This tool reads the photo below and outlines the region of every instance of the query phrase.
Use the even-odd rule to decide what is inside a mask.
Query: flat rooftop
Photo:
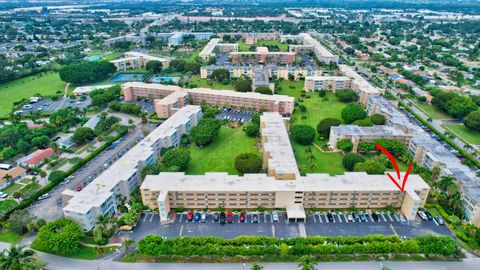
[[[382,91],[368,82],[367,80],[360,75],[354,70],[349,66],[343,64],[338,66],[341,72],[345,76],[350,77],[362,92],[374,94],[380,94]]]
[[[197,191],[210,192],[234,192],[238,191],[249,192],[303,191],[328,192],[356,191],[361,192],[400,192],[398,188],[390,181],[387,175],[369,175],[364,172],[347,172],[343,175],[330,176],[329,174],[308,174],[295,180],[278,180],[265,174],[246,174],[243,176],[229,175],[226,173],[207,173],[204,175],[186,175],[182,172],[163,172],[158,175],[147,175],[140,189],[155,191],[186,191],[193,192]],[[430,188],[419,175],[412,174],[409,177],[404,190],[425,190]]]
[[[380,125],[372,126],[345,125],[338,126],[332,126],[331,129],[335,134],[340,135],[364,136],[376,136],[380,137],[385,136],[407,136],[405,132],[395,127],[391,126]],[[408,136],[412,136],[411,134]]]

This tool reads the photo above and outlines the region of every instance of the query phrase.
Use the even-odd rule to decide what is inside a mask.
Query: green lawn
[[[21,241],[22,237],[22,236],[10,231],[4,231],[0,232],[0,242],[4,242],[13,244],[18,242]]]
[[[7,212],[12,209],[18,204],[15,200],[9,199],[1,201],[0,202],[0,218],[2,218],[5,212]]]
[[[8,194],[11,194],[19,190],[23,187],[25,186],[17,183],[14,183],[10,185],[4,189],[2,191]]]
[[[234,166],[234,161],[237,155],[248,152],[255,153],[259,152],[255,145],[256,145],[256,140],[246,136],[240,128],[235,129],[228,127],[222,126],[218,136],[211,144],[205,147],[201,148],[194,146],[190,147],[191,155],[191,160],[186,172],[188,174],[203,174],[206,172],[227,172],[230,174],[238,174],[238,173]]]
[[[40,189],[40,185],[39,184],[35,182],[32,182],[25,186],[21,189],[19,191],[22,195],[25,198],[29,197],[34,194],[34,193]]]
[[[275,40],[258,40],[256,44],[254,45],[245,44],[245,42],[244,41],[240,41],[236,43],[240,45],[239,46],[238,50],[241,52],[246,52],[250,51],[250,47],[253,46],[257,47],[260,46],[276,45],[278,46],[280,51],[283,52],[288,52],[288,44],[280,42],[281,41]]]
[[[64,255],[59,255],[62,256],[77,259],[92,260],[100,257],[116,249],[117,248],[113,247],[105,248],[101,250],[94,247],[90,247],[80,246],[79,250],[78,252],[74,254]],[[48,249],[43,246],[39,241],[32,241],[34,242],[30,245],[32,249],[47,253],[51,253]]]
[[[447,124],[443,126],[445,126],[452,131],[460,136],[467,142],[471,144],[480,144],[480,132],[476,131],[473,130],[466,127],[462,124]]]
[[[52,72],[47,73],[41,73],[44,75],[33,75],[24,78],[1,84],[0,85],[0,117],[6,116],[11,112],[14,102],[18,101],[24,98],[28,98],[37,93],[45,96],[48,95],[54,95],[58,91],[64,91],[65,86],[65,82],[61,81],[58,73]]]
[[[453,119],[453,118],[444,112],[437,108],[431,105],[424,103],[417,103],[416,105],[418,106],[421,111],[427,114],[432,118],[435,119]]]
[[[300,112],[297,105],[295,111],[291,118],[293,124],[306,124],[316,128],[317,124],[324,118],[331,117],[341,120],[341,111],[347,104],[338,101],[334,94],[329,92],[324,98],[319,97],[318,93],[315,92],[307,93],[310,98],[305,97],[302,102],[300,100],[304,83],[303,81],[277,81],[277,83],[282,89],[277,93],[294,97],[298,105],[304,105],[307,109],[306,113]],[[303,120],[302,118],[306,116]]]
[[[201,79],[199,75],[194,75],[190,77],[189,83],[190,85],[194,84],[197,87],[202,87],[214,89],[219,90],[234,90],[234,85],[230,84],[225,85],[219,82],[211,80],[207,80]]]
[[[328,173],[331,175],[336,175],[343,174],[346,170],[343,166],[342,162],[343,158],[342,154],[338,152],[330,153],[324,153],[314,146],[306,146],[299,144],[293,141],[292,144],[299,169],[303,172],[308,173]],[[311,162],[307,160],[306,155],[306,148],[311,147],[313,155],[315,158],[315,160]],[[314,166],[311,165],[314,164]]]

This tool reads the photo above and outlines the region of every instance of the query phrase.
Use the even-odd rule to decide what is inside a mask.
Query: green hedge
[[[281,239],[263,236],[243,236],[232,239],[226,239],[214,237],[193,237],[164,239],[158,235],[149,235],[139,241],[137,249],[139,254],[150,256],[234,256],[267,256],[272,255],[276,256],[295,255],[293,256],[336,254],[423,254],[428,255],[451,256],[457,255],[459,248],[454,240],[445,236],[422,236],[403,240],[396,236],[373,235],[358,237],[326,237],[316,236],[300,238]]]
[[[121,137],[127,133],[121,133],[123,134],[118,134],[110,140],[106,141],[106,143],[101,146],[66,171],[63,178],[59,178],[51,181],[46,185],[39,190],[30,197],[20,202],[17,206],[6,213],[2,218],[2,220],[8,219],[9,215],[15,211],[21,209],[27,208],[29,206],[35,201],[43,194],[47,193],[60,183],[66,178],[75,172],[103,151],[115,141],[121,138]]]

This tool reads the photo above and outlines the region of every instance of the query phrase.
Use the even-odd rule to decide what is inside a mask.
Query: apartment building
[[[220,38],[212,38],[202,50],[199,54],[200,58],[206,61],[211,57],[216,56],[216,52],[233,52],[238,51],[238,44],[236,43],[220,43]]]
[[[290,43],[297,43],[294,45],[289,45],[289,52],[299,53],[303,53],[307,52],[312,51],[314,52],[316,57],[321,61],[327,64],[334,63],[338,63],[338,56],[333,54],[329,51],[317,40],[313,38],[310,34],[306,33],[301,33],[298,35],[280,35],[280,41]]]
[[[405,132],[395,127],[386,125],[368,126],[346,125],[341,125],[339,126],[332,126],[330,130],[329,142],[328,143],[329,147],[333,149],[337,149],[337,142],[343,140],[350,140],[353,145],[352,151],[357,153],[359,143],[366,141],[371,142],[381,138],[393,140],[397,140],[405,145],[409,145],[411,139],[413,134]]]
[[[359,102],[366,105],[369,97],[383,95],[384,91],[383,89],[380,89],[374,86],[364,78],[355,71],[352,67],[345,65],[339,65],[340,72],[345,76],[350,78],[352,82],[351,83],[351,88],[359,94]]]
[[[124,96],[126,100],[133,100],[139,98],[160,99],[178,91],[184,91],[188,93],[189,102],[195,104],[200,104],[204,102],[209,105],[216,107],[226,107],[256,111],[266,111],[277,112],[283,115],[291,115],[294,108],[294,98],[282,95],[267,95],[256,93],[245,93],[227,90],[215,90],[207,88],[196,88],[188,89],[177,86],[158,84],[152,84],[137,82],[129,82],[122,85]]]
[[[112,46],[116,43],[119,42],[130,42],[134,44],[140,45],[144,45],[146,42],[146,36],[142,35],[138,36],[133,34],[128,34],[130,35],[127,35],[111,38],[104,41],[105,46],[111,47]]]
[[[203,175],[185,175],[185,173],[162,173],[158,175],[148,175],[140,187],[143,203],[153,209],[158,209],[161,221],[167,221],[171,210],[175,208],[198,209],[214,209],[220,207],[231,209],[252,209],[263,207],[268,209],[279,208],[286,208],[289,221],[305,220],[304,208],[345,209],[352,207],[363,209],[369,209],[382,208],[388,205],[400,208],[408,219],[414,219],[418,208],[424,206],[430,189],[428,185],[417,175],[411,175],[403,193],[383,175],[369,175],[364,172],[350,172],[343,175],[331,176],[327,174],[308,174],[300,177],[283,118],[279,115],[274,113],[264,113],[261,118],[262,148],[267,174],[247,174],[243,176],[229,175],[225,173],[207,173]]]
[[[352,81],[350,78],[341,76],[305,76],[304,90],[308,92],[324,90],[332,91],[334,94],[337,90],[341,89],[352,88]]]
[[[290,76],[295,80],[299,80],[307,76],[321,76],[322,70],[312,66],[284,65],[277,65],[269,64],[265,65],[245,64],[237,64],[233,65],[229,64],[230,65],[216,65],[202,66],[200,70],[200,77],[203,79],[208,79],[208,75],[209,77],[215,69],[225,69],[229,71],[231,78],[238,78],[242,77],[253,78],[256,70],[266,69],[268,73],[268,78],[290,80]]]
[[[187,105],[189,101],[189,97],[188,92],[184,91],[176,91],[161,99],[156,99],[154,102],[154,108],[156,113],[158,117],[163,118],[167,118],[175,113],[181,108]]]
[[[241,63],[250,64],[265,64],[269,63],[274,64],[292,64],[295,60],[296,53],[292,52],[270,52],[267,47],[257,47],[255,52],[230,52],[229,56],[232,64],[243,64]]]
[[[112,165],[96,178],[81,191],[77,192],[70,190],[65,190],[62,194],[62,198],[67,204],[63,209],[64,215],[76,221],[84,230],[89,231],[93,229],[95,225],[96,218],[101,215],[114,215],[117,211],[117,196],[129,198],[131,193],[139,185],[141,171],[145,166],[155,163],[159,156],[162,148],[175,147],[179,145],[182,134],[187,134],[203,115],[200,106],[189,105],[180,109],[168,119],[141,141],[116,161]]]
[[[168,68],[170,61],[174,58],[166,57],[157,57],[146,54],[139,52],[135,52],[126,52],[124,58],[122,58],[110,61],[110,62],[114,64],[118,71],[125,71],[131,69],[145,68],[147,63],[150,61],[161,61],[163,68]]]
[[[367,110],[370,115],[377,113],[383,114],[386,118],[387,124],[412,135],[408,148],[416,163],[429,169],[440,168],[440,175],[449,175],[455,178],[460,189],[464,205],[465,220],[475,225],[480,226],[480,178],[469,168],[463,164],[461,160],[449,151],[440,143],[433,138],[420,127],[414,123],[403,113],[399,109],[396,102],[390,101],[380,96],[373,96],[368,99],[367,106]]]

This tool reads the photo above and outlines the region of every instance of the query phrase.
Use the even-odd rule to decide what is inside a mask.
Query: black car
[[[372,213],[371,216],[374,221],[377,222],[379,221],[379,218],[377,213]]]
[[[219,213],[214,213],[213,216],[213,220],[214,222],[218,222],[220,218],[220,217]]]
[[[253,223],[258,223],[258,214],[253,214],[252,221],[253,219]]]
[[[352,217],[354,221],[358,222],[359,220],[358,221],[359,217],[358,214],[354,213],[352,213]]]
[[[334,222],[334,219],[332,214],[330,213],[328,213],[327,216],[328,221],[330,222]]]
[[[425,210],[424,212],[427,217],[427,219],[431,221],[432,219],[433,221],[433,216],[432,216],[430,212],[429,214],[429,212]]]
[[[222,225],[226,223],[226,216],[224,212],[221,212],[219,216],[220,225],[221,223]]]

